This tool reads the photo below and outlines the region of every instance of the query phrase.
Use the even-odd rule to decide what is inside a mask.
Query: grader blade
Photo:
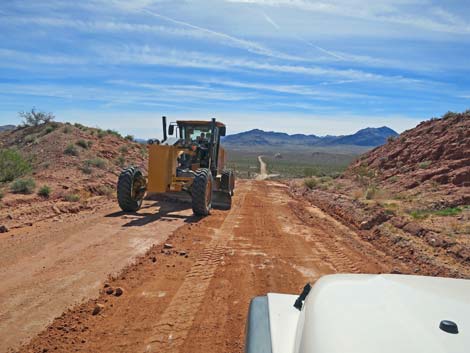
[[[232,198],[230,194],[228,192],[224,191],[213,191],[212,198],[212,206],[215,208],[225,210],[229,210],[231,207],[232,202]]]

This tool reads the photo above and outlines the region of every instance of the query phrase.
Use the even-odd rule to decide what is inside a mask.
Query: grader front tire
[[[209,215],[212,204],[212,192],[213,180],[212,175],[209,169],[204,168],[202,169],[198,169],[194,179],[191,194],[192,192],[192,208],[195,215],[201,216],[205,216]]]
[[[135,167],[129,167],[121,172],[118,180],[117,189],[117,197],[119,205],[122,210],[126,212],[135,212],[140,209],[144,198],[146,184],[145,179],[139,169]]]

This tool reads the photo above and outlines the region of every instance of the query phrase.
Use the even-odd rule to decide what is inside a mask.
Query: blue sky
[[[141,137],[160,136],[160,115],[167,115],[170,119],[217,118],[227,123],[229,133],[256,128],[294,133],[347,134],[367,126],[389,126],[400,132],[428,118],[441,115],[449,110],[462,111],[470,108],[470,3],[466,1],[396,0],[336,0],[326,1],[292,0],[201,0],[197,1],[137,0],[28,1],[0,0],[0,125],[19,122],[17,112],[34,107],[55,113],[58,121],[69,121],[114,129]]]

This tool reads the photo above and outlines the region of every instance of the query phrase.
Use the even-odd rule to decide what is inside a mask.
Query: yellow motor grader
[[[134,212],[140,209],[146,193],[186,193],[190,195],[194,214],[202,216],[208,215],[213,205],[226,209],[230,209],[235,183],[235,177],[233,172],[225,168],[225,151],[220,144],[220,138],[226,134],[226,126],[215,119],[208,121],[177,121],[169,125],[167,130],[167,118],[162,116],[163,130],[163,140],[148,140],[148,174],[146,178],[138,168],[132,166],[122,171],[119,177],[117,185],[117,194],[118,202],[122,210],[128,212]]]

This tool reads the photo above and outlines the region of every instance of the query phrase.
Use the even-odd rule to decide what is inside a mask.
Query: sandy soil
[[[249,302],[253,296],[274,292],[298,293],[307,281],[314,282],[322,275],[336,272],[367,273],[399,272],[405,270],[402,263],[379,251],[353,231],[305,201],[290,198],[286,185],[272,181],[240,181],[237,187],[232,209],[227,212],[214,210],[212,215],[201,220],[187,219],[188,223],[180,227],[165,241],[172,246],[156,245],[133,265],[129,266],[116,278],[108,282],[98,298],[87,301],[64,313],[26,346],[22,347],[21,352],[163,352],[243,352],[245,323]],[[125,236],[122,224],[128,222],[123,215],[103,220],[111,232]],[[151,224],[143,233],[154,240],[163,238],[161,228],[170,226],[165,222],[159,221]],[[90,256],[87,266],[99,269],[104,276],[103,262],[109,265],[111,254],[102,247],[100,260],[94,264]],[[20,326],[17,318],[2,329],[2,337],[8,337]],[[120,287],[124,293],[118,297],[104,291]],[[56,275],[64,281],[69,281],[70,273],[57,271]],[[102,282],[98,278],[88,293],[93,293]],[[101,311],[96,315],[91,314],[99,303]],[[169,223],[177,227],[182,219]],[[51,301],[59,301],[52,292]],[[58,309],[48,317],[61,313]],[[31,280],[29,290],[35,287]]]

